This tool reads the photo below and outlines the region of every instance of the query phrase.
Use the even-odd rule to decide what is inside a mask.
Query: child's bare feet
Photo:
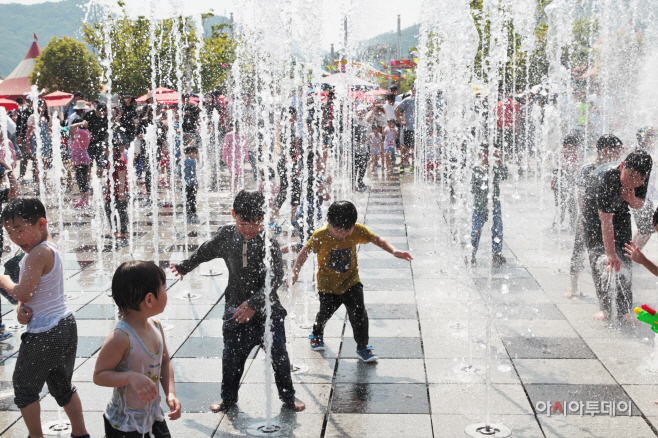
[[[211,404],[210,407],[211,411],[215,413],[227,411],[230,407],[234,405],[234,403],[226,403],[222,400],[221,399]]]
[[[593,319],[601,321],[607,320],[608,318],[608,312],[601,310],[603,311],[600,311],[595,314],[594,313]]]
[[[294,403],[288,403],[284,404],[289,408],[292,409],[297,412],[300,412],[304,410],[306,406],[305,403],[296,397],[295,398]]]
[[[568,292],[563,295],[566,298],[573,298],[574,294],[574,292],[572,288],[570,288]]]

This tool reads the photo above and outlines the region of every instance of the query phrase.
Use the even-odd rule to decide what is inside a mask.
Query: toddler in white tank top
[[[112,281],[112,296],[123,316],[101,349],[95,366],[94,384],[115,388],[113,394],[104,414],[105,433],[107,438],[117,438],[127,436],[158,438],[171,438],[160,404],[160,385],[165,392],[167,405],[170,409],[169,420],[177,420],[181,414],[181,406],[175,394],[174,374],[167,349],[161,324],[154,316],[162,313],[168,301],[164,271],[152,262],[140,261],[130,261],[118,266]]]

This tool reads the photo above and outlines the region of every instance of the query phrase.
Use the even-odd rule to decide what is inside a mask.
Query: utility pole
[[[230,24],[231,34],[231,38],[234,38],[234,22],[233,13],[230,13]]]
[[[345,16],[344,19],[344,43],[345,51],[347,51],[348,37],[347,17],[348,16]]]
[[[331,58],[330,72],[332,68],[333,70],[334,64],[334,48],[334,44],[331,44]]]
[[[397,22],[397,30],[398,56],[398,60],[402,60],[401,47],[401,20],[400,15],[398,15]],[[398,88],[400,92],[401,90],[401,75],[402,74],[398,75]]]
[[[390,46],[387,49],[387,55],[388,60],[387,60],[389,71],[388,81],[387,86],[387,88],[390,92],[391,84],[391,77],[393,73],[393,70],[391,62],[392,58],[392,50]]]

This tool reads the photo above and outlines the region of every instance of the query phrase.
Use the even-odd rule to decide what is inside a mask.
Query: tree
[[[97,97],[100,90],[100,78],[102,70],[95,56],[87,49],[83,43],[67,37],[60,38],[54,37],[43,50],[36,60],[34,68],[29,77],[32,84],[37,86],[40,90],[45,89],[47,93],[55,91],[62,91],[71,93],[77,91],[83,92],[88,99]]]
[[[201,53],[201,69],[202,87],[204,91],[217,90],[226,95],[226,82],[228,73],[235,59],[235,54],[236,42],[225,30],[229,29],[231,25],[222,24],[213,26],[210,38],[204,39],[204,44]]]
[[[108,26],[100,22],[83,25],[84,40],[96,51],[101,59],[112,58],[111,66],[112,92],[142,95],[152,88],[153,72],[155,85],[184,90],[199,88],[192,73],[196,67],[195,59],[198,41],[198,32],[204,31],[196,29],[191,19],[181,17],[162,20],[153,24],[155,38],[151,39],[151,23],[146,17],[139,17],[134,20],[124,17],[118,18],[112,17]],[[235,41],[224,30],[230,26],[224,25],[213,26],[211,37],[204,40],[200,55],[201,65],[201,88],[205,91],[223,89],[227,73],[235,57]],[[108,53],[107,32],[111,43],[111,53]],[[155,73],[152,68],[152,56],[154,56]],[[104,67],[105,75],[108,76],[108,68]],[[211,14],[204,14],[203,18],[209,18]]]

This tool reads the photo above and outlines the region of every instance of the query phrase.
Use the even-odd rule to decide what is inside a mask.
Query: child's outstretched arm
[[[409,261],[413,259],[409,252],[398,250],[386,239],[375,234],[371,241],[373,244],[392,254],[397,258],[403,259]]]
[[[643,266],[649,270],[653,275],[658,276],[658,266],[648,259],[636,245],[634,242],[630,242],[630,244],[625,244],[625,256],[629,258],[633,261]]]
[[[34,249],[29,253],[25,262],[25,268],[18,284],[14,283],[8,275],[0,275],[0,287],[4,288],[11,296],[24,303],[26,303],[30,301],[46,267],[53,264],[54,260],[54,255],[50,249],[44,246],[41,246]]]
[[[306,261],[308,257],[309,251],[305,245],[298,254],[292,271],[292,283],[293,285],[297,282],[299,273],[301,269]]]
[[[143,402],[151,402],[158,396],[158,390],[156,385],[150,378],[143,374],[137,373],[131,371],[119,372],[115,370],[120,361],[127,357],[130,352],[130,342],[126,334],[120,330],[114,330],[109,336],[100,350],[96,363],[93,378],[94,383],[99,386],[112,387],[121,387],[129,385],[135,390]]]
[[[166,397],[166,402],[170,409],[170,413],[168,415],[170,420],[175,420],[181,417],[181,404],[176,396],[175,387],[175,380],[173,366],[171,362],[161,324],[157,324],[160,329],[163,341],[163,354],[161,368],[161,384]]]
[[[170,268],[174,275],[182,281],[184,275],[186,275],[197,267],[202,263],[207,262],[216,258],[222,258],[224,254],[226,236],[224,232],[219,231],[211,239],[203,243],[188,259],[176,264],[171,264]]]

